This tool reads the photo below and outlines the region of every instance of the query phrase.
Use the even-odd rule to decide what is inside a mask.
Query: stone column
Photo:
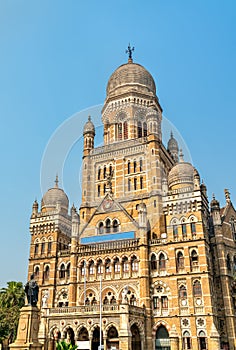
[[[13,350],[22,349],[27,350],[31,349],[34,350],[42,350],[42,344],[38,340],[38,336],[40,317],[40,312],[38,308],[34,306],[28,305],[21,308],[16,341],[10,345],[10,349]]]
[[[175,325],[173,325],[171,329],[169,334],[170,338],[171,350],[179,350],[179,339],[177,331]]]
[[[120,315],[120,323],[119,342],[119,349],[126,350],[130,350],[131,348],[131,338],[129,335],[129,305],[127,304],[122,304],[118,307],[120,307],[120,311],[122,312]]]

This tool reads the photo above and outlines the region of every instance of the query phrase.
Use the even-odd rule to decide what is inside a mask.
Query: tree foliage
[[[73,345],[70,343],[68,343],[64,341],[61,341],[57,342],[56,350],[75,350],[77,349],[77,345]]]
[[[7,288],[1,288],[0,291],[0,342],[7,340],[9,344],[14,341],[16,336],[19,317],[20,311],[19,313],[20,308],[24,305],[25,295],[22,282],[18,282],[12,281],[7,283]]]

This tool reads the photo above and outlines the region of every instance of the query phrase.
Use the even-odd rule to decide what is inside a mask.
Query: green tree
[[[8,344],[14,341],[16,336],[19,317],[20,311],[19,313],[20,308],[24,305],[25,295],[22,282],[18,282],[12,281],[7,283],[7,288],[1,288],[0,291],[0,342],[7,341]]]
[[[77,345],[73,345],[70,343],[68,343],[64,341],[59,341],[58,343],[57,341],[56,350],[75,350],[77,349]]]

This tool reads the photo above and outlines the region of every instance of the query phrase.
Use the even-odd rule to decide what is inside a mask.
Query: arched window
[[[169,310],[168,309],[168,297],[166,296],[162,296],[161,299],[161,307],[163,311]]]
[[[40,244],[36,243],[34,248],[34,252],[37,256],[39,249],[39,245]]]
[[[86,263],[87,262],[83,261],[81,267],[81,276],[84,276],[85,274],[86,267]]]
[[[181,285],[179,288],[179,298],[182,299],[186,299],[187,297],[187,290],[185,285]]]
[[[70,262],[67,266],[66,270],[67,278],[70,278]]]
[[[106,233],[110,233],[111,231],[111,221],[112,220],[108,219],[106,221]]]
[[[165,257],[163,253],[161,253],[159,257],[159,270],[162,271],[166,269],[166,261]]]
[[[111,273],[111,260],[109,259],[108,258],[105,262],[105,273],[107,274]]]
[[[48,254],[50,254],[52,249],[52,243],[50,240],[48,243]]]
[[[228,271],[231,271],[231,261],[229,253],[227,256],[227,262],[226,260],[227,266]]]
[[[113,220],[113,231],[114,233],[119,231],[119,224],[117,220],[115,220],[117,219]]]
[[[39,266],[36,266],[34,272],[34,276],[37,281],[39,277]]]
[[[145,121],[143,124],[143,136],[146,137],[147,135],[147,124]]]
[[[122,140],[122,123],[118,123],[118,140]]]
[[[44,281],[48,281],[49,279],[50,269],[48,265],[45,267],[43,279]]]
[[[104,227],[103,222],[100,222],[98,228],[98,230],[99,234],[103,234],[104,232]]]
[[[131,267],[132,271],[138,271],[139,265],[138,260],[136,256],[133,256],[131,260]]]
[[[183,336],[183,349],[186,350],[192,349],[191,341],[191,337],[189,331],[184,331]]]
[[[91,261],[89,264],[89,275],[94,275],[95,271],[95,268],[94,261]]]
[[[193,284],[193,294],[195,297],[199,297],[203,295],[202,294],[201,284],[199,280],[195,280]]]
[[[141,138],[142,136],[142,124],[139,120],[138,125],[138,138]]]
[[[110,165],[109,168],[109,173],[111,176],[112,172],[112,165]]]
[[[152,254],[151,259],[151,269],[153,270],[157,270],[157,262],[156,255],[154,254]]]
[[[143,171],[143,161],[144,160],[140,159],[140,163],[139,164],[140,168],[140,172]]]
[[[178,225],[174,224],[176,225],[173,225],[173,235],[174,239],[177,239],[178,237]]]
[[[65,272],[66,272],[65,268],[65,264],[63,262],[60,267],[59,274],[59,278],[62,278],[60,279],[65,278]]]
[[[199,343],[199,349],[202,350],[207,350],[207,340],[205,332],[201,330],[199,333],[198,337]]]
[[[137,169],[137,164],[136,160],[134,160],[133,165],[133,172],[135,173]]]
[[[191,253],[190,260],[191,266],[191,270],[192,270],[197,267],[198,267],[198,255],[196,251],[197,250],[193,250]]]
[[[44,254],[45,252],[45,242],[42,242],[41,247],[41,254]]]
[[[143,189],[143,177],[140,177],[140,189]]]
[[[196,234],[196,226],[195,222],[191,222],[190,226],[191,228],[191,234],[194,235]]]
[[[177,255],[177,271],[184,269],[184,257],[182,252],[178,252]]]
[[[98,180],[100,180],[101,176],[101,168],[98,168]]]
[[[99,260],[97,263],[97,272],[98,274],[102,274],[103,273],[103,269],[102,260]]]
[[[103,177],[105,180],[106,176],[106,166],[104,166],[103,171]]]
[[[137,190],[137,178],[134,178],[134,190]]]
[[[109,304],[109,300],[107,296],[106,295],[103,301],[104,306],[105,305]]]
[[[97,196],[100,197],[101,193],[101,187],[102,186],[98,185],[97,190]]]
[[[128,258],[126,257],[124,257],[123,260],[122,264],[123,262],[123,272],[128,272],[129,270],[129,265]]]
[[[121,272],[120,271],[120,263],[118,258],[115,258],[114,263],[114,269],[115,273]]]
[[[123,125],[124,133],[124,139],[128,139],[128,125],[126,120]]]
[[[130,305],[135,305],[133,306],[137,305],[137,300],[134,294],[130,297]]]
[[[103,186],[103,194],[107,193],[106,192],[106,183],[104,183]]]
[[[127,165],[128,173],[129,175],[130,173],[130,169],[131,171],[130,166],[130,162],[129,160]]]

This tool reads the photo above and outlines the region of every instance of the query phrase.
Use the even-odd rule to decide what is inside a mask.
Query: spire
[[[55,186],[53,187],[58,188],[58,184],[59,180],[58,179],[58,175],[56,175],[55,184]]]
[[[129,42],[128,49],[126,49],[126,53],[128,53],[129,54],[128,63],[132,63],[133,62],[132,55],[133,50],[134,52],[134,47],[131,48],[130,44]]]
[[[171,129],[170,137],[172,140],[173,137],[173,133]]]
[[[231,202],[230,195],[230,193],[228,189],[226,189],[224,190],[226,202],[229,203]]]

